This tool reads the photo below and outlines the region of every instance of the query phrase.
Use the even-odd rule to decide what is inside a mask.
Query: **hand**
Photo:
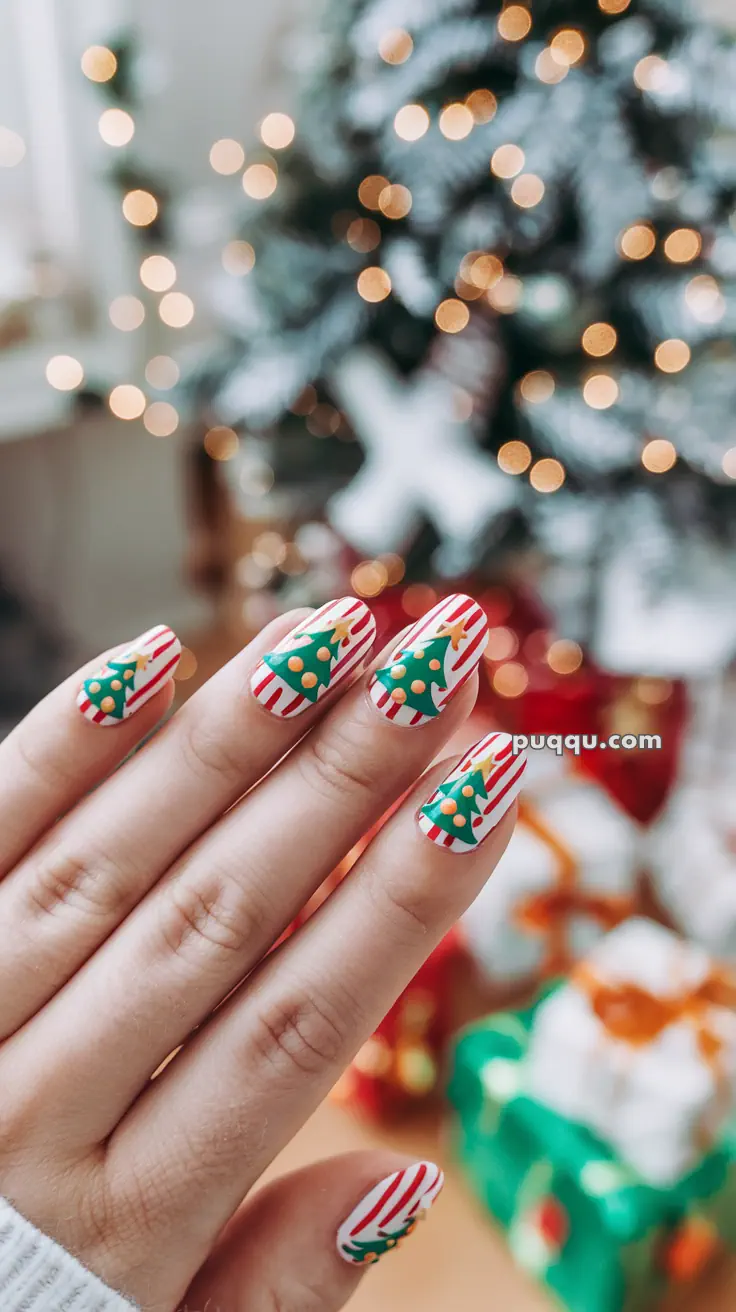
[[[171,631],[159,629],[70,679],[42,702],[0,748],[0,1195],[111,1286],[152,1312],[222,1308],[224,1312],[325,1312],[342,1307],[369,1262],[405,1232],[441,1187],[440,1172],[381,1152],[331,1159],[243,1198],[321,1100],[441,937],[480,890],[509,840],[523,762],[512,757],[507,735],[490,735],[449,772],[440,765],[413,790],[320,911],[273,953],[272,946],[332,868],[432,760],[474,706],[486,619],[476,604],[457,596],[441,603],[378,659],[376,676],[358,675],[373,642],[374,623],[365,605],[352,599],[276,621],[212,679],[132,759],[125,759],[168,709],[179,646]],[[388,1175],[406,1169],[388,1208],[360,1202]],[[356,1206],[359,1224],[342,1224]]]

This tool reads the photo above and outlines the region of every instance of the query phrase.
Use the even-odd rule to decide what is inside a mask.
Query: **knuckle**
[[[264,1291],[264,1303],[262,1312],[323,1312],[326,1305],[326,1300],[331,1291],[325,1288],[323,1284],[316,1285],[307,1282],[306,1278],[295,1275],[281,1288]]]
[[[440,913],[427,889],[410,880],[380,878],[376,875],[365,882],[374,908],[389,925],[393,937],[409,943],[424,939],[437,930]]]
[[[327,800],[343,802],[347,799],[368,794],[372,800],[386,775],[386,762],[381,757],[369,734],[354,724],[330,727],[329,731],[310,735],[298,756],[302,777],[313,791]]]
[[[73,911],[93,920],[106,922],[122,919],[131,908],[135,900],[133,882],[108,854],[75,852],[60,846],[42,854],[34,861],[27,887],[27,900],[31,914],[44,919],[64,911]]]
[[[161,930],[167,950],[175,956],[201,958],[203,952],[210,959],[215,955],[229,958],[243,956],[249,948],[262,942],[267,929],[269,910],[262,896],[254,886],[242,887],[230,876],[222,872],[211,871],[204,877],[174,879],[169,886],[162,912]]]
[[[285,1065],[300,1076],[318,1076],[339,1062],[347,1042],[347,1027],[344,1019],[333,1006],[305,995],[298,998],[281,998],[258,1009],[254,1017],[255,1028],[250,1040],[256,1054],[270,1065],[282,1069]]]
[[[206,720],[202,717],[192,715],[190,723],[186,725],[181,740],[181,750],[185,764],[195,777],[207,779],[217,777],[237,782],[247,773],[248,736],[239,732],[233,733],[233,719],[229,717],[226,724],[216,717]]]
[[[32,732],[26,732],[22,725],[15,739],[15,748],[21,764],[32,778],[43,786],[49,792],[55,793],[66,788],[74,776],[70,766],[65,762],[69,759],[66,753],[59,755],[43,754],[37,751],[35,744],[37,736]],[[42,735],[39,741],[43,741]]]

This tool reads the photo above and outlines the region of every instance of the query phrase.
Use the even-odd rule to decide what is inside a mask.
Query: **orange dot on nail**
[[[123,686],[121,681],[116,679],[111,682],[111,688],[115,691],[121,690]]]
[[[318,650],[317,654],[317,658],[321,661],[329,661],[331,657],[330,649],[324,646]]]
[[[423,659],[425,654],[424,649],[418,649],[413,652],[413,657],[416,659]]]
[[[287,663],[288,669],[296,673],[300,672],[304,667],[303,659],[297,656],[291,656]]]
[[[461,815],[455,815],[453,819],[453,825],[459,827],[463,827],[466,823],[466,818]]]
[[[440,661],[434,658],[429,662],[430,669],[435,670],[440,669]]]
[[[311,672],[308,672],[302,676],[301,682],[303,687],[308,688],[314,687],[317,683],[317,675]]]
[[[424,693],[426,689],[426,684],[421,680],[414,680],[411,684],[411,691],[418,695]]]
[[[447,798],[441,802],[439,810],[442,814],[449,815],[453,815],[457,810],[457,803],[452,799]]]
[[[398,664],[393,666],[390,672],[393,679],[399,679],[404,677],[406,673],[406,666]]]
[[[100,683],[95,681],[89,684],[89,690],[91,694],[96,694],[100,691],[101,687]]]
[[[127,681],[134,677],[134,672],[131,670],[126,670],[124,673],[124,677]]]
[[[472,797],[474,794],[474,788],[470,785],[465,785],[462,789],[463,796],[468,797]]]
[[[103,711],[107,713],[113,711],[115,708],[115,700],[111,697],[105,697],[101,702],[100,706]]]
[[[391,697],[396,703],[403,704],[407,698],[407,694],[405,690],[400,688],[396,688],[391,692]]]

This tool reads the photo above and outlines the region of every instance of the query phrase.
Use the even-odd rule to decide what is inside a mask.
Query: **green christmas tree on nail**
[[[493,754],[477,762],[471,761],[462,774],[456,778],[439,785],[436,799],[424,806],[423,812],[438,828],[470,845],[477,845],[477,839],[473,832],[473,817],[480,815],[480,804],[488,800],[487,779],[494,762]]]
[[[135,676],[138,670],[145,669],[149,658],[145,655],[134,653],[107,662],[108,673],[95,675],[83,682],[84,690],[91,704],[101,712],[116,719],[122,720],[126,703],[130,694],[135,689]]]
[[[436,636],[413,648],[400,649],[399,660],[377,671],[375,678],[386,687],[393,701],[430,717],[435,717],[439,712],[432,694],[433,686],[443,691],[448,687],[445,665],[448,649],[457,650],[465,634],[465,622],[461,620],[453,625],[445,625]]]
[[[348,619],[339,619],[327,628],[299,635],[299,645],[282,652],[271,652],[264,656],[264,663],[291,688],[312,702],[316,702],[321,689],[328,687],[334,665],[338,658],[342,643],[348,639],[352,621]]]
[[[371,1264],[375,1262],[388,1251],[398,1246],[401,1240],[411,1234],[417,1223],[417,1218],[412,1218],[392,1234],[381,1232],[378,1237],[367,1241],[351,1240],[344,1246],[346,1254],[352,1258],[356,1263]]]

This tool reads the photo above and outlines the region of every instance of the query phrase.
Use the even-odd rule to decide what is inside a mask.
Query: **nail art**
[[[422,1161],[387,1177],[372,1189],[351,1213],[338,1230],[337,1247],[339,1254],[349,1263],[360,1266],[374,1264],[386,1252],[398,1246],[414,1229],[418,1221],[424,1217],[443,1187],[444,1175],[440,1168],[432,1162]]]
[[[419,813],[419,827],[437,845],[459,852],[472,851],[495,828],[520,792],[527,762],[524,754],[513,755],[511,735],[492,732],[475,744],[433,793]]]
[[[77,697],[77,705],[86,718],[104,727],[118,724],[131,716],[153,696],[173,676],[181,656],[181,644],[172,630],[164,625],[158,625],[148,631],[117,656],[110,658],[107,663],[83,682]]]
[[[480,660],[488,636],[487,619],[484,611],[474,600],[462,594],[454,594],[440,602],[412,628],[392,654],[388,664],[374,673],[369,694],[377,708],[389,719],[401,725],[418,726],[437,716],[470,676]]]
[[[331,601],[299,624],[274,650],[265,655],[252,676],[251,689],[258,701],[268,710],[279,717],[288,718],[299,714],[318,701],[326,692],[334,689],[366,658],[375,640],[376,624],[372,613],[363,602],[348,596],[336,601]]]

